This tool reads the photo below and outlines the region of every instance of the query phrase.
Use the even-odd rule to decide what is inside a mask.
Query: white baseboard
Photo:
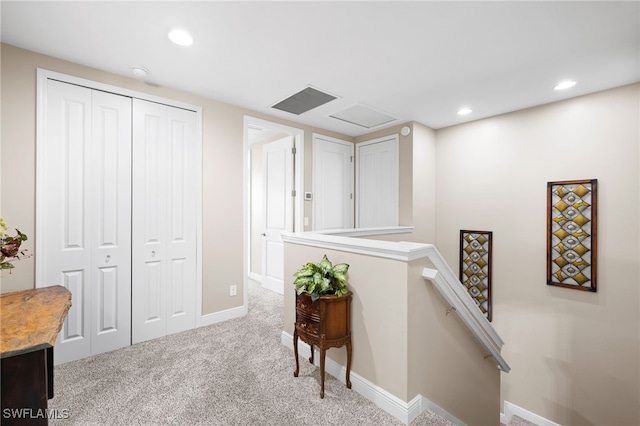
[[[504,413],[505,414],[501,413],[501,422],[507,426],[513,415],[516,415],[521,418],[537,425],[538,426],[561,426],[561,425],[536,414],[518,406],[509,402],[505,400],[504,403]]]
[[[239,307],[233,308],[209,314],[202,315],[201,320],[201,326],[206,326],[236,318],[241,317],[247,315],[247,306],[241,306]]]
[[[259,283],[262,283],[262,275],[252,272],[250,272],[247,277]]]
[[[352,384],[352,389],[403,423],[408,425],[423,412],[429,409],[456,424],[464,426],[464,424],[453,416],[421,395],[417,395],[410,402],[405,402],[387,391],[355,373],[351,370],[350,377]],[[327,357],[325,364],[325,372],[333,376],[342,383],[345,384],[346,367],[341,365]],[[309,358],[311,354],[310,346],[304,342],[300,341],[298,345],[299,356],[305,358]],[[281,334],[281,343],[293,351],[293,336],[283,331]],[[315,359],[315,365],[318,366],[319,360],[319,351],[316,350]]]

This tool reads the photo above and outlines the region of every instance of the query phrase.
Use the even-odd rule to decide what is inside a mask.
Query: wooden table
[[[71,293],[61,285],[43,288],[0,294],[0,316],[1,332],[0,336],[1,388],[1,416],[3,425],[21,424],[38,425],[48,425],[47,410],[47,400],[53,397],[53,347],[71,306]]]
[[[321,387],[320,398],[324,398],[325,366],[326,350],[333,347],[337,348],[346,345],[347,355],[346,375],[345,380],[347,388],[351,389],[350,373],[352,353],[350,314],[350,308],[352,297],[352,292],[342,296],[324,295],[312,303],[310,295],[305,293],[298,295],[296,291],[296,320],[294,327],[293,343],[296,366],[293,376],[298,377],[299,372],[298,349],[298,338],[310,345],[311,352],[310,363],[314,364],[314,344],[320,348],[320,367]]]

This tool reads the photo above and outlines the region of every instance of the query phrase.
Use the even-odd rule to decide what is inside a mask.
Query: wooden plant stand
[[[320,350],[321,398],[324,398],[325,366],[326,351],[330,348],[346,346],[347,352],[346,379],[346,387],[351,389],[350,373],[352,354],[352,349],[350,319],[350,308],[352,297],[352,292],[342,296],[328,295],[321,296],[317,301],[312,302],[310,294],[304,293],[299,296],[296,291],[296,317],[293,340],[296,365],[293,377],[298,377],[299,372],[298,349],[298,337],[311,346],[311,356],[308,361],[314,364],[314,345],[318,346]]]

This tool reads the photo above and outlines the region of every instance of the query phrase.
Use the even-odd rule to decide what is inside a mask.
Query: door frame
[[[46,142],[45,121],[47,84],[49,80],[56,80],[62,82],[86,87],[91,89],[163,104],[196,112],[196,152],[197,158],[202,158],[202,107],[182,102],[86,79],[44,69],[38,67],[37,71],[36,154],[36,215],[35,288],[48,287],[44,281],[43,272],[44,267],[43,256],[38,256],[38,248],[43,247],[44,233],[36,231],[43,228],[45,213],[43,203],[38,201],[44,199],[43,189],[45,188],[44,175],[38,172],[38,164],[45,164],[44,149],[37,148]],[[202,325],[202,211],[202,162],[197,162],[196,177],[196,230],[197,234],[196,255],[196,328]]]
[[[251,243],[250,214],[252,209],[250,188],[251,179],[250,145],[248,131],[250,125],[275,129],[292,135],[294,139],[294,145],[296,149],[293,178],[296,195],[293,205],[293,230],[298,233],[304,229],[304,130],[297,128],[247,115],[245,115],[243,126],[243,141],[244,149],[243,198],[244,202],[243,213],[244,230],[243,257],[243,284],[244,306],[248,308],[248,294],[247,290],[248,282],[251,272]]]

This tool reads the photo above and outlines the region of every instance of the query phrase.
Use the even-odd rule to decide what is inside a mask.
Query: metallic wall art
[[[580,290],[596,292],[597,264],[597,179],[589,180],[576,180],[552,182],[547,182],[547,284]]]
[[[491,268],[492,246],[492,232],[486,231],[478,231],[460,230],[460,280],[479,308],[490,322],[492,319]]]

